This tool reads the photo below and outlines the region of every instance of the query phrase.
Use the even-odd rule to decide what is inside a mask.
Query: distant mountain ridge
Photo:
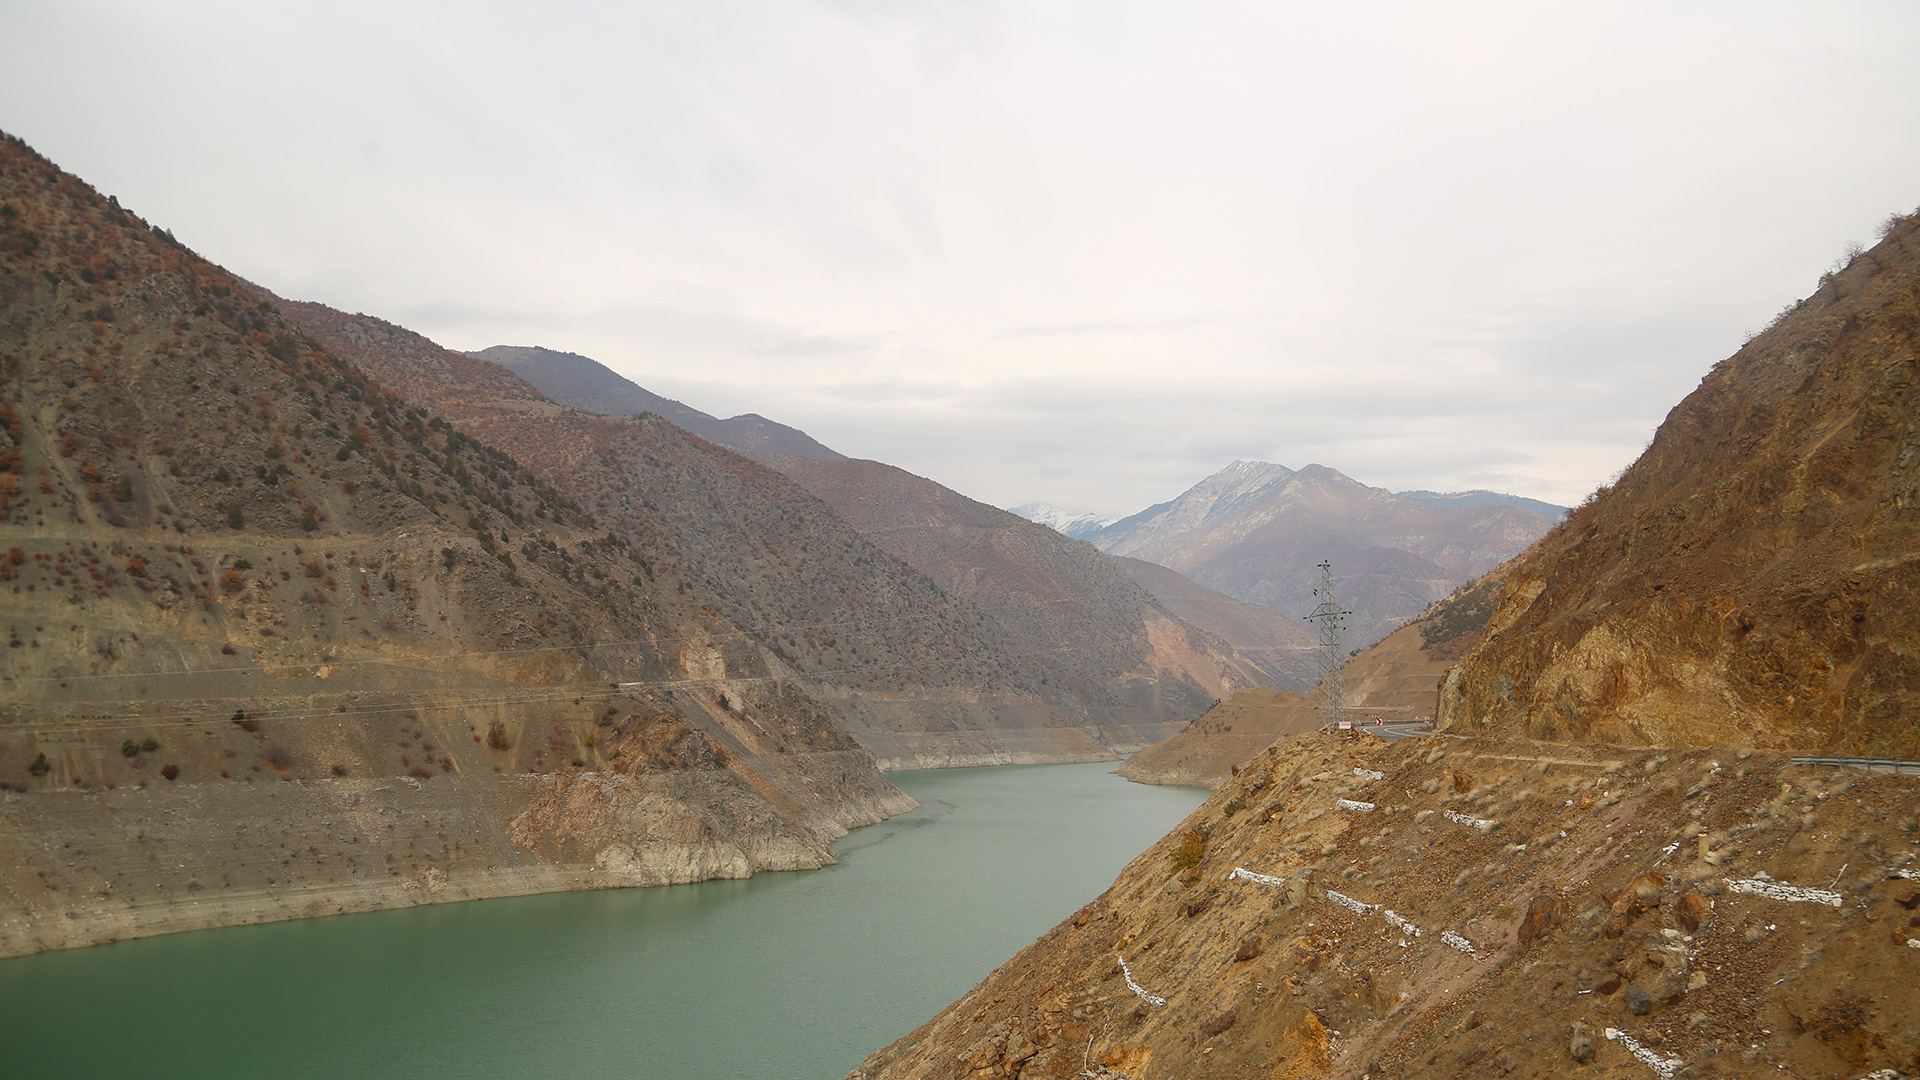
[[[1033,522],[1046,526],[1074,539],[1084,539],[1112,525],[1117,519],[1104,517],[1090,512],[1075,512],[1061,509],[1042,502],[1033,502],[1010,508],[1009,512]]]
[[[1319,561],[1333,562],[1341,601],[1354,612],[1348,626],[1351,645],[1371,645],[1464,582],[1485,573],[1532,544],[1555,523],[1555,517],[1508,503],[1483,505],[1472,499],[1418,500],[1364,485],[1333,469],[1313,463],[1297,471],[1273,463],[1236,461],[1168,502],[1157,504],[1088,537],[1100,550],[1160,564],[1229,597],[1298,617],[1311,608]]]
[[[1425,490],[1413,490],[1396,492],[1401,497],[1439,505],[1466,506],[1514,506],[1547,516],[1556,520],[1565,518],[1570,508],[1540,500],[1482,489],[1459,492],[1437,492]]]
[[[778,453],[825,461],[846,460],[845,456],[822,444],[803,431],[751,413],[721,419],[675,400],[649,392],[605,365],[586,356],[534,346],[496,346],[463,354],[500,365],[521,377],[553,401],[590,412],[619,416],[653,413],[682,429],[743,453]]]

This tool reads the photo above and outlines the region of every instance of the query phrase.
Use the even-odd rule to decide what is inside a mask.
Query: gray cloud
[[[752,411],[800,426],[841,451],[890,460],[1003,506],[1036,499],[1119,514],[1168,496],[1234,458],[1323,463],[1384,487],[1494,487],[1570,502],[1624,466],[1683,393],[1880,219],[1920,198],[1920,117],[1920,10],[1897,0],[1836,5],[1208,4],[1197,8],[1062,1],[952,5],[920,0],[731,0],[699,5],[321,4],[17,0],[0,9],[0,96],[9,130],[219,262],[284,294],[390,317],[458,348],[537,343],[596,356],[652,389],[722,415]]]

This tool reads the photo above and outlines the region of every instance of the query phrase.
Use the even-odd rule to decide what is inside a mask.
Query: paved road
[[[1356,724],[1356,729],[1390,740],[1396,740],[1411,737],[1431,735],[1431,730],[1425,724],[1399,723],[1388,723],[1379,725],[1365,724]]]

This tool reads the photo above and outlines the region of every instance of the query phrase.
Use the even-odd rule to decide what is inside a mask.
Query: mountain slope
[[[1376,642],[1463,582],[1479,576],[1526,547],[1553,524],[1547,517],[1510,506],[1434,505],[1363,485],[1330,468],[1311,464],[1296,472],[1274,464],[1237,462],[1171,502],[1120,522],[1090,539],[1104,551],[1159,563],[1226,595],[1297,617],[1312,609],[1319,562],[1332,561],[1343,602],[1355,613],[1348,623],[1352,644],[1362,646]]]
[[[1461,492],[1438,492],[1423,490],[1413,490],[1397,492],[1403,498],[1440,505],[1471,506],[1512,506],[1537,513],[1555,520],[1562,518],[1567,514],[1568,508],[1540,500],[1480,489]]]
[[[1243,656],[1256,661],[1278,677],[1269,684],[1280,689],[1302,690],[1317,678],[1317,635],[1305,621],[1264,607],[1237,601],[1157,564],[1130,558],[1117,558],[1118,567],[1165,608],[1171,614],[1199,630],[1218,636]]]
[[[1920,492],[1920,235],[1920,224],[1910,217],[1732,357],[1716,366],[1662,424],[1649,448],[1612,486],[1578,509],[1511,572],[1486,640],[1455,669],[1442,695],[1442,718],[1451,728],[1658,745],[1718,743],[1862,756],[1920,757]]]
[[[307,338],[234,279],[9,138],[0,141],[0,579],[9,639],[0,682],[0,955],[214,925],[537,891],[679,882],[830,863],[829,843],[849,829],[911,806],[801,684],[719,680],[713,655],[728,657],[737,675],[765,676],[770,661],[714,612],[654,584],[631,549],[505,453],[412,406]]]
[[[420,335],[367,316],[346,316],[322,306],[272,299],[318,340],[395,383],[402,393],[506,449],[629,542],[664,585],[716,611],[807,683],[835,718],[888,769],[1110,758],[1155,741],[1205,707],[1204,692],[1187,686],[1162,697],[1152,680],[1112,685],[1054,649],[1040,649],[965,596],[950,593],[855,530],[828,506],[780,473],[653,416],[604,416],[560,406],[500,366],[443,348]]]
[[[1439,688],[1452,663],[1482,639],[1492,602],[1505,575],[1504,568],[1459,589],[1377,643],[1347,658],[1341,668],[1343,696],[1349,720],[1431,720],[1436,714]],[[1128,758],[1115,772],[1135,782],[1218,787],[1240,766],[1278,739],[1313,731],[1324,723],[1319,713],[1318,678],[1305,695],[1250,689],[1222,702],[1177,734]],[[1315,652],[1307,651],[1298,655],[1311,664]]]
[[[1053,656],[1055,664],[1126,697],[1158,701],[1167,719],[1187,720],[1241,687],[1276,682],[1279,674],[1240,655],[1224,641],[1180,621],[1109,558],[1088,545],[890,465],[871,461],[817,462],[788,456],[766,459],[831,506],[855,528],[953,594],[979,605],[1035,654]]]
[[[656,414],[678,427],[743,453],[779,453],[826,461],[845,460],[844,456],[819,443],[804,432],[751,413],[722,420],[672,399],[655,395],[589,357],[537,347],[495,346],[466,355],[500,365],[520,376],[551,400],[589,412],[617,415]]]
[[[1045,503],[1036,502],[1010,508],[1009,512],[1023,518],[1046,526],[1074,539],[1085,539],[1112,525],[1114,521],[1089,512],[1077,513],[1060,509]]]
[[[1795,766],[1784,755],[1706,749],[1659,751],[1472,737],[1389,742],[1362,735],[1311,734],[1279,742],[1244,765],[1189,819],[1129,865],[1111,887],[915,1030],[869,1056],[848,1080],[949,1080],[961,1077],[1127,1077],[1131,1080],[1519,1077],[1885,1077],[1920,1072],[1920,996],[1911,992],[1920,888],[1888,867],[1916,873],[1911,842],[1886,826],[1920,816],[1917,778]],[[1796,902],[1785,885],[1831,892],[1830,902]]]

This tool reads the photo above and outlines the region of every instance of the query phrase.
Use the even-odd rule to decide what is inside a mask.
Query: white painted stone
[[[1119,961],[1125,981],[1130,990],[1148,1004],[1154,1006],[1166,1006],[1166,999],[1148,992],[1139,985],[1133,978],[1124,957],[1120,957]]]
[[[1826,890],[1800,887],[1779,883],[1763,876],[1752,879],[1737,880],[1723,879],[1730,891],[1761,896],[1771,899],[1790,902],[1811,902],[1829,905],[1837,908],[1843,906],[1844,900],[1840,894]]]
[[[1664,1080],[1670,1080],[1685,1063],[1679,1058],[1661,1058],[1659,1054],[1645,1047],[1626,1033],[1614,1028],[1606,1028],[1604,1034],[1609,1041],[1618,1041],[1637,1059],[1650,1068]]]

